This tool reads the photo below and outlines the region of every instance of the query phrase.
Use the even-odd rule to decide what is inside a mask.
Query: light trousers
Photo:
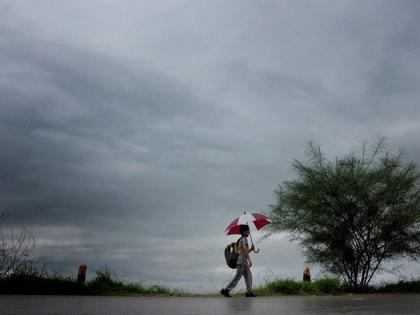
[[[250,292],[252,288],[252,275],[250,269],[250,268],[247,263],[243,263],[245,264],[238,264],[237,267],[235,276],[226,288],[227,290],[231,291],[237,284],[242,276],[244,276],[245,281],[247,289],[247,292]]]

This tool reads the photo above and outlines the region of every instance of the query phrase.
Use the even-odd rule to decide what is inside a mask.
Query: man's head
[[[249,226],[247,225],[240,225],[240,233],[241,235],[246,237],[249,236],[250,232]]]

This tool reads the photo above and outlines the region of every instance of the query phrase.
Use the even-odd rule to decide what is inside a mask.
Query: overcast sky
[[[390,149],[405,148],[407,159],[420,163],[420,40],[420,1],[100,1],[43,1],[11,0],[0,3],[0,203],[10,211],[9,225],[25,224],[36,237],[37,245],[33,258],[53,269],[73,276],[80,262],[88,264],[88,275],[107,265],[123,279],[156,283],[201,292],[218,290],[233,274],[225,264],[222,252],[225,244],[237,238],[224,236],[224,228],[245,209],[251,212],[267,212],[274,199],[273,191],[281,181],[293,178],[290,164],[294,158],[302,158],[307,141],[316,141],[330,158],[347,153],[365,139],[373,141],[385,136]],[[259,242],[260,253],[254,257],[254,284],[278,276],[301,278],[304,262],[297,247],[282,234]],[[419,276],[419,264],[405,264],[399,276]]]

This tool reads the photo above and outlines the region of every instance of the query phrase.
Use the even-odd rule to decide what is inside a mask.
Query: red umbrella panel
[[[240,234],[240,225],[249,225],[251,226],[253,224],[257,230],[258,230],[271,223],[271,220],[266,216],[262,214],[258,213],[244,213],[244,214],[237,218],[233,220],[225,230],[226,233],[227,231],[227,235]]]

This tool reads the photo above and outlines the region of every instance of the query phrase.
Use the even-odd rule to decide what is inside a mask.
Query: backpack
[[[239,242],[242,237],[235,243],[231,243],[226,246],[224,252],[225,257],[227,265],[231,268],[234,269],[238,268],[237,267],[237,263],[238,257],[240,253],[240,249],[238,245]]]

